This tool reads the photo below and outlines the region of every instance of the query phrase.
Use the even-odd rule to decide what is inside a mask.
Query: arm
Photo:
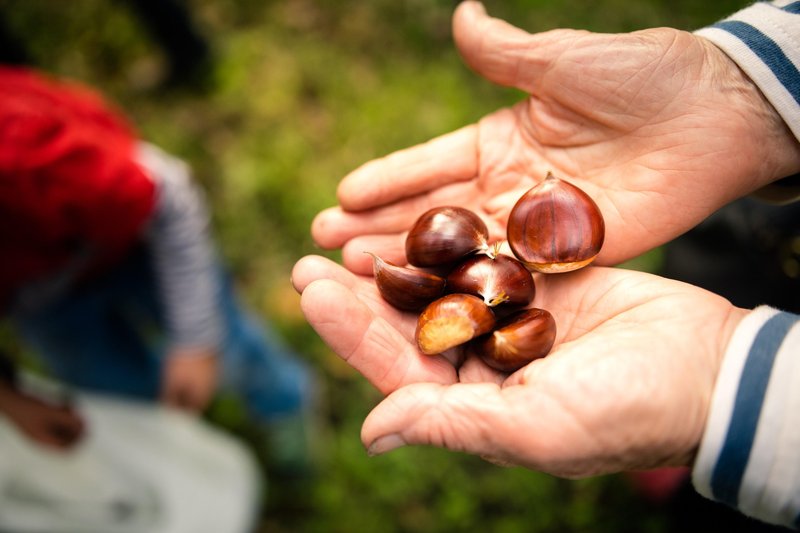
[[[699,30],[694,33],[707,39],[724,52],[740,67],[762,92],[796,139],[800,139],[800,61],[800,49],[797,45],[800,40],[800,8],[796,3],[785,0],[770,2],[758,2],[711,26]],[[800,198],[800,182],[796,176],[778,182],[759,191],[760,195],[768,199],[783,200]]]
[[[140,144],[139,160],[152,176],[158,185],[156,212],[147,233],[156,274],[164,306],[170,343],[164,374],[163,397],[168,403],[193,409],[202,409],[210,399],[216,384],[216,359],[224,335],[222,318],[218,303],[220,287],[213,247],[209,233],[209,217],[201,192],[193,183],[188,169],[185,164],[151,145]]]
[[[797,475],[796,443],[800,435],[793,417],[800,405],[800,396],[793,392],[800,380],[800,365],[794,364],[800,345],[799,317],[767,308],[760,308],[741,323],[728,347],[716,386],[707,425],[693,473],[694,486],[704,496],[723,502],[757,518],[791,527],[800,527],[800,486]],[[709,27],[698,30],[696,34],[710,40],[733,60],[759,88],[796,139],[800,139],[800,74],[796,65],[800,64],[800,10],[796,3],[785,1],[756,3]],[[759,196],[776,201],[800,199],[800,184],[796,175],[773,183],[757,192]]]

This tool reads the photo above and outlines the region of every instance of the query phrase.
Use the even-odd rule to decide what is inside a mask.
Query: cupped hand
[[[514,464],[571,478],[627,470],[690,463],[700,440],[722,354],[734,329],[747,311],[733,307],[727,300],[698,288],[645,273],[593,266],[568,274],[538,276],[534,306],[550,310],[559,326],[556,343],[550,354],[509,375],[492,370],[474,356],[467,356],[462,364],[454,364],[458,357],[426,356],[417,351],[413,339],[416,315],[394,310],[382,301],[370,278],[358,276],[327,259],[311,255],[298,261],[292,275],[306,318],[326,343],[388,397],[373,409],[363,425],[362,440],[371,453],[382,453],[402,445],[433,445],[478,455],[496,462]]]
[[[172,350],[167,356],[165,364],[162,386],[162,401],[168,405],[181,409],[196,412],[202,411],[208,405],[216,391],[218,379],[218,359],[216,351],[211,349],[198,347],[180,347]]]
[[[504,239],[507,215],[517,198],[550,171],[582,187],[597,201],[607,224],[606,242],[597,263],[609,265],[634,257],[685,232],[723,205],[799,169],[800,147],[752,82],[713,44],[689,33],[667,28],[652,29],[625,34],[603,34],[561,29],[533,35],[487,15],[479,3],[470,1],[460,4],[453,18],[454,39],[465,61],[480,74],[497,84],[519,88],[531,96],[511,108],[499,110],[474,124],[431,141],[364,164],[343,179],[337,192],[340,205],[320,213],[311,228],[316,242],[324,248],[343,248],[344,264],[356,273],[368,274],[371,260],[361,252],[370,251],[404,264],[403,236],[423,210],[440,205],[460,205],[473,209],[487,221],[494,239]]]

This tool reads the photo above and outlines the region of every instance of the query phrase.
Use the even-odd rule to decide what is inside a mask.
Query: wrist
[[[759,126],[766,125],[761,137],[753,138],[760,142],[765,155],[760,186],[764,186],[774,181],[800,172],[800,94],[797,81],[798,73],[796,65],[800,62],[800,52],[796,44],[800,38],[800,26],[796,24],[797,14],[775,2],[757,2],[710,26],[697,30],[694,34],[703,39],[718,52],[720,58],[726,58],[749,84],[745,84],[746,95],[760,99],[763,103],[764,115],[754,117],[754,133],[758,133]],[[768,118],[764,123],[758,124],[762,118]],[[726,73],[722,72],[723,83]]]
[[[216,346],[200,345],[180,345],[178,346],[173,346],[169,351],[169,357],[174,358],[174,357],[187,358],[211,358],[216,357],[218,353],[218,349]]]
[[[739,139],[732,141],[737,143],[737,149],[753,151],[752,168],[748,168],[745,174],[750,176],[751,182],[745,185],[748,189],[757,190],[783,178],[800,173],[800,143],[787,122],[786,117],[782,116],[761,88],[737,62],[714,42],[708,39],[706,34],[700,32],[698,36],[705,45],[707,62],[711,65],[712,76],[717,77],[717,91],[729,95],[731,103],[729,113],[742,115],[747,126],[742,132]]]

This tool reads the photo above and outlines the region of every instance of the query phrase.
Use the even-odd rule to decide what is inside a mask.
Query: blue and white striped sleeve
[[[763,306],[751,311],[736,329],[724,356],[713,395],[705,430],[692,473],[694,487],[701,495],[735,507],[745,514],[766,522],[800,528],[800,406],[800,316]]]
[[[727,54],[754,82],[786,123],[796,138],[800,141],[800,1],[778,0],[770,2],[757,2],[710,26],[697,30],[695,34],[708,39]]]
[[[147,143],[139,143],[138,160],[154,179],[158,188],[156,210],[147,232],[148,243],[164,309],[170,347],[199,347],[217,349],[221,346],[224,335],[224,322],[220,308],[221,278],[217,259],[210,235],[210,220],[202,192],[193,181],[188,166],[180,160]]]

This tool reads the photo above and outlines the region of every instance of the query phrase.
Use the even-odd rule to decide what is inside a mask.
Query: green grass
[[[263,519],[263,531],[499,532],[666,531],[663,516],[637,501],[619,476],[571,482],[520,469],[502,469],[472,457],[429,448],[403,449],[379,458],[368,458],[359,441],[360,424],[380,396],[323,345],[304,321],[289,281],[290,266],[303,254],[318,253],[307,231],[315,213],[335,203],[335,187],[343,175],[367,160],[453,130],[521,97],[517,92],[493,86],[464,67],[450,40],[452,2],[440,0],[390,0],[319,2],[311,0],[191,0],[192,15],[215,48],[214,82],[207,92],[161,91],[154,87],[164,59],[122,1],[80,0],[69,2],[0,0],[9,27],[23,37],[32,57],[46,70],[85,81],[108,94],[135,120],[143,136],[189,161],[207,190],[219,242],[249,303],[284,334],[290,344],[319,371],[324,380],[320,468],[314,478],[302,480],[271,479]],[[690,30],[712,22],[746,4],[742,1],[695,2],[688,0],[602,1],[511,0],[487,2],[488,11],[532,32],[565,26],[613,33],[663,25]],[[213,414],[215,421],[247,437],[246,425],[235,406],[221,402]],[[657,252],[632,265],[650,269],[658,260]]]

